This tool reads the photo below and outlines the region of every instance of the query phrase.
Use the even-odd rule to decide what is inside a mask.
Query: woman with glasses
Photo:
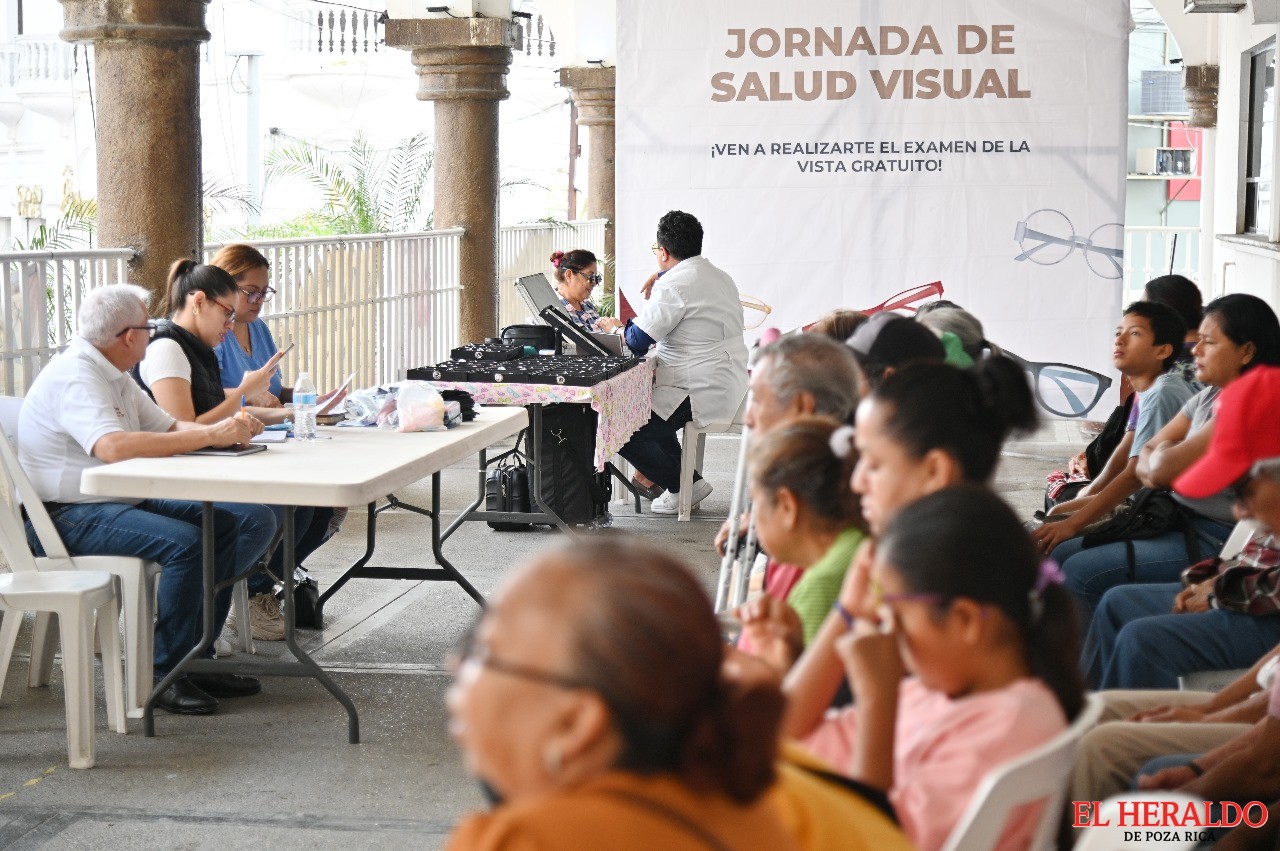
[[[234,280],[235,323],[231,331],[215,349],[221,369],[224,386],[235,387],[246,372],[262,368],[277,354],[277,346],[266,323],[259,316],[276,291],[269,286],[269,262],[257,249],[245,244],[230,244],[219,250],[209,263],[226,271]],[[249,400],[250,404],[276,408],[292,400],[292,388],[283,386],[280,370],[272,371],[267,391]]]
[[[223,385],[229,392],[240,384],[244,376],[271,366],[269,386],[258,395],[247,397],[250,405],[266,407],[265,416],[275,419],[284,415],[282,404],[292,402],[292,388],[283,385],[278,363],[277,345],[260,313],[276,292],[269,285],[269,261],[258,250],[247,244],[229,244],[218,250],[210,263],[229,274],[235,285],[235,321],[231,330],[214,350],[221,368]],[[283,573],[283,552],[277,547],[269,564],[270,574],[259,573],[250,579],[250,630],[254,640],[280,640],[284,633],[283,618],[274,598],[274,581]],[[297,510],[296,560],[299,565],[340,528],[347,509],[318,508]]]
[[[550,256],[550,261],[555,270],[556,289],[565,310],[577,325],[590,332],[612,332],[622,324],[619,320],[609,317],[600,317],[597,308],[589,299],[594,288],[602,282],[603,276],[599,273],[597,257],[585,248],[567,252],[556,251]]]
[[[449,731],[463,752],[466,767],[495,802],[491,810],[464,818],[447,845],[448,851],[496,851],[500,849],[663,851],[842,849],[896,851],[906,846],[901,833],[864,798],[841,790],[793,762],[776,762],[778,721],[784,707],[775,675],[765,665],[727,651],[704,588],[687,567],[664,552],[632,541],[586,540],[549,552],[512,572],[499,587],[457,658],[456,681],[448,691]]]
[[[242,399],[255,398],[266,392],[280,356],[272,356],[258,369],[243,372],[233,387],[225,387],[220,365],[213,347],[219,344],[235,324],[237,287],[230,275],[216,266],[199,264],[191,260],[179,260],[171,269],[165,309],[170,319],[159,320],[145,358],[134,374],[141,385],[165,411],[178,420],[205,424],[217,422],[239,413],[243,408]],[[254,407],[248,412],[264,422],[283,421],[283,411]]]
[[[235,387],[225,389],[219,364],[214,348],[234,326],[236,284],[230,275],[220,268],[186,259],[176,262],[171,269],[165,307],[170,318],[159,320],[143,361],[134,369],[133,376],[162,409],[178,421],[211,424],[234,416],[245,419],[254,435],[263,431],[263,420],[282,421],[282,408],[243,408],[241,399],[265,393],[280,356],[269,359],[261,368],[243,373]],[[217,504],[237,516],[245,524],[268,529],[264,539],[269,542],[284,517],[280,507],[245,503],[221,503]],[[297,514],[299,529],[311,521],[311,509],[299,508]],[[264,577],[260,572],[250,579],[250,591],[256,593],[253,585]]]

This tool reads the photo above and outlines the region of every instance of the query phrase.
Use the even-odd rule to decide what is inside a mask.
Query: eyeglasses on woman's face
[[[487,645],[477,639],[478,624],[477,622],[468,632],[450,655],[450,665],[459,677],[466,669],[484,669],[515,678],[564,689],[573,690],[588,688],[586,684],[573,677],[500,660],[492,655]]]
[[[579,271],[576,274],[588,281],[593,287],[602,283],[603,279],[603,275],[600,273],[587,274],[583,272]]]
[[[215,305],[222,309],[225,313],[224,322],[228,325],[233,324],[236,316],[236,312],[234,308],[223,303],[216,299],[210,298],[210,301]]]
[[[237,287],[238,290],[249,304],[260,304],[269,302],[276,292],[273,288],[269,287],[262,291],[248,290]]]
[[[122,337],[130,331],[135,330],[146,331],[148,335],[148,340],[154,339],[158,328],[157,322],[149,321],[146,324],[137,326],[128,326],[114,336],[118,338]]]

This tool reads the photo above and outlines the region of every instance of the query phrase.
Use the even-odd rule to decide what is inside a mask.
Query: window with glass
[[[1276,57],[1276,41],[1272,40],[1252,52],[1248,58],[1247,107],[1248,130],[1245,145],[1244,232],[1270,235],[1275,140],[1275,111],[1274,92]]]

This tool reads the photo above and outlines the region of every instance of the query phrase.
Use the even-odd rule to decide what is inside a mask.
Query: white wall
[[[1195,16],[1217,18],[1220,77],[1218,117],[1213,164],[1216,171],[1211,212],[1203,227],[1202,245],[1212,256],[1213,296],[1227,291],[1253,293],[1275,306],[1280,304],[1280,232],[1274,219],[1270,239],[1258,238],[1248,245],[1225,241],[1218,236],[1235,234],[1242,230],[1241,189],[1243,127],[1247,119],[1244,61],[1251,49],[1279,33],[1276,24],[1254,25],[1248,9],[1233,15]],[[1273,199],[1277,177],[1273,175]]]

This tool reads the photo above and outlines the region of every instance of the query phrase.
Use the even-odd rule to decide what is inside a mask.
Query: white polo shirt
[[[21,406],[18,437],[20,463],[43,502],[83,503],[92,502],[138,502],[142,501],[88,496],[80,493],[81,472],[104,463],[91,454],[99,438],[114,432],[168,432],[176,421],[157,406],[132,379],[109,362],[95,346],[77,335],[66,351],[56,356],[37,376]]]

